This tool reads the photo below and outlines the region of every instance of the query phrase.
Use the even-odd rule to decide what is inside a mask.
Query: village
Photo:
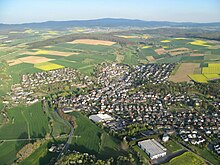
[[[153,134],[157,132],[163,135],[162,141],[165,142],[169,140],[169,137],[177,137],[182,144],[187,146],[191,145],[202,146],[209,143],[212,138],[220,138],[220,123],[219,114],[220,102],[218,98],[214,96],[211,102],[212,110],[205,109],[203,103],[203,98],[199,95],[188,92],[183,93],[168,90],[164,91],[152,90],[146,87],[146,84],[160,85],[169,83],[168,79],[176,64],[150,64],[131,67],[120,64],[104,64],[100,65],[94,75],[95,79],[86,81],[87,86],[93,84],[93,86],[86,94],[62,96],[52,99],[53,104],[62,109],[63,113],[69,113],[75,111],[82,111],[88,115],[89,119],[96,123],[101,123],[110,133],[114,131],[114,135],[121,137],[126,136],[128,140],[134,140],[138,137],[149,136],[146,132],[152,130]],[[76,77],[76,72],[69,68],[65,68],[48,72],[40,72],[35,74],[23,75],[21,85],[12,86],[12,100],[18,100],[20,97],[30,103],[40,100],[40,97],[31,98],[35,89],[42,85],[49,85],[56,82],[73,82]],[[128,126],[139,124],[144,125],[144,129],[128,130]],[[216,152],[219,156],[219,146],[215,145]],[[166,155],[162,151],[162,157]],[[191,86],[195,85],[191,82]],[[137,143],[141,145],[143,143]]]
[[[51,85],[56,84],[57,88],[67,83],[70,85],[75,84],[79,81],[80,77],[79,73],[75,70],[71,68],[63,68],[61,69],[53,70],[49,71],[39,72],[31,74],[22,75],[21,83],[19,84],[15,84],[11,87],[11,91],[10,94],[12,102],[16,104],[23,103],[30,105],[40,101],[40,97],[42,93],[46,93],[47,95],[47,90],[53,91],[52,87],[53,86]],[[36,93],[40,93],[40,96],[39,94],[37,95]]]
[[[162,67],[152,65],[144,66],[138,66],[132,71],[126,66],[117,65],[116,64],[104,66],[101,70],[101,72],[97,74],[98,84],[101,84],[102,88],[95,89],[86,95],[62,97],[53,101],[58,103],[60,107],[71,107],[67,111],[63,108],[63,113],[68,113],[75,110],[81,110],[87,113],[91,120],[97,123],[102,123],[104,127],[109,129],[110,132],[114,132],[114,134],[130,137],[133,141],[137,135],[142,135],[147,131],[127,132],[126,130],[129,125],[138,124],[142,123],[146,125],[146,130],[149,129],[163,134],[163,141],[167,141],[170,136],[179,137],[181,143],[187,146],[193,145],[202,147],[206,144],[210,143],[212,138],[216,139],[220,138],[219,130],[220,126],[219,115],[219,110],[220,104],[219,99],[212,96],[211,106],[214,107],[213,110],[208,110],[204,108],[203,103],[204,102],[203,98],[199,95],[187,93],[157,92],[148,91],[145,89],[143,84],[149,82],[153,84],[168,83],[167,80],[173,68],[173,66],[169,64],[162,64]],[[173,111],[171,107],[183,107],[178,110]],[[106,118],[99,117],[101,114],[109,116]],[[138,91],[136,86],[142,86]],[[217,148],[216,152],[219,151],[218,147],[214,147]],[[163,68],[160,71],[159,68]]]

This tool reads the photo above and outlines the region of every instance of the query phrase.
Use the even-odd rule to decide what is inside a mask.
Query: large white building
[[[138,142],[138,146],[145,152],[146,152],[151,159],[156,159],[160,157],[164,157],[166,155],[166,151],[167,149],[160,144],[160,143],[153,139],[150,139],[146,140]]]
[[[89,116],[89,119],[95,122],[101,122],[110,121],[114,119],[109,115],[107,114],[100,114],[102,113],[98,114],[97,114]]]

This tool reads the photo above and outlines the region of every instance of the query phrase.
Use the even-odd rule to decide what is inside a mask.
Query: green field
[[[29,138],[40,137],[44,137],[49,130],[47,119],[46,115],[43,112],[40,103],[36,103],[29,107],[21,106],[16,107],[11,109],[8,111],[9,121],[6,125],[3,125],[0,129],[0,140],[15,140],[13,141],[6,141],[0,144],[0,148],[2,152],[0,153],[0,157],[1,163],[9,163],[13,161],[16,157],[16,153],[21,149],[23,145],[25,145],[27,141],[16,141],[16,139],[27,139],[29,135],[31,137]]]
[[[15,159],[16,159],[16,156],[17,152],[27,143],[24,141],[12,141],[8,142],[1,142],[0,145],[0,151],[1,149],[0,158],[0,164],[8,164],[6,165],[12,164]]]
[[[0,128],[0,140],[5,139],[19,139],[23,138],[27,139],[29,134],[31,138],[34,137],[44,137],[49,130],[47,118],[47,116],[43,113],[40,102],[27,107],[21,105],[11,109],[8,112],[9,119],[10,121],[5,125]],[[13,131],[10,130],[15,130]]]
[[[121,149],[119,145],[120,145],[120,141],[117,140],[112,137],[105,132],[85,116],[78,112],[72,112],[71,115],[73,115],[76,119],[77,126],[74,132],[74,136],[75,136],[72,141],[73,147],[74,149],[82,152],[86,152],[97,155],[98,157],[105,158],[113,156],[118,156],[123,154],[124,153]]]
[[[49,163],[50,161],[53,157],[57,157],[59,155],[56,153],[52,153],[48,152],[48,147],[49,143],[51,143],[50,141],[48,142],[49,141],[45,142],[37,149],[33,152],[30,156],[20,163],[18,164],[25,165],[30,165],[28,164],[35,165],[40,165]]]
[[[89,52],[87,51],[94,52],[111,52],[113,48],[116,48],[117,46],[118,45],[114,46],[116,45],[110,46],[99,45],[95,45],[79,44],[63,43],[62,44],[58,44],[53,46],[54,47],[48,48],[46,49],[48,50],[65,51],[82,51]]]
[[[200,158],[196,155],[191,152],[185,152],[185,153],[170,160],[168,164],[167,162],[167,165],[203,165],[205,163],[203,159]]]
[[[169,150],[169,151],[173,153],[178,151],[182,149],[183,149],[180,145],[175,142],[171,140],[170,140],[167,142],[163,143],[163,146]]]
[[[18,64],[13,66],[8,67],[8,68],[6,72],[7,74],[12,76],[12,80],[13,84],[19,83],[21,79],[21,77],[23,74],[32,73],[40,72],[41,70],[36,68],[35,69],[33,64],[21,63],[22,64]]]

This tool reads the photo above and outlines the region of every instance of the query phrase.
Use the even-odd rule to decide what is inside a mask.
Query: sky
[[[163,21],[186,22],[220,22],[220,0],[0,0],[0,23],[14,24],[21,23],[52,21],[79,20],[84,20],[104,18],[120,18],[137,19],[149,21]]]

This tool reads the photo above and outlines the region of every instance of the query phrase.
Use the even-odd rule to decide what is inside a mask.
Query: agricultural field
[[[45,50],[37,50],[34,52],[30,52],[32,51],[22,53],[24,54],[33,55],[48,55],[61,56],[65,56],[63,57],[69,56],[75,54],[79,54],[75,52],[65,52],[59,51]]]
[[[28,107],[22,106],[18,106],[8,111],[9,122],[5,125],[0,128],[0,140],[14,139],[18,139],[22,138],[27,139],[29,136],[30,138],[37,137],[44,137],[49,131],[48,123],[46,115],[43,112],[41,105],[41,103],[37,103]],[[10,131],[12,130],[17,130],[15,131]],[[37,121],[42,121],[40,122]]]
[[[75,40],[71,42],[68,43],[76,44],[80,44],[93,45],[100,45],[111,46],[117,43],[115,42],[101,40],[97,40],[87,39],[77,39],[79,40]]]
[[[207,83],[209,81],[217,79],[220,79],[220,63],[208,63],[207,66],[204,66],[200,69],[202,69],[202,73],[200,74],[189,74],[189,77],[193,80],[200,83]]]
[[[24,141],[1,141],[0,144],[0,149],[1,151],[0,156],[1,164],[11,164],[16,160],[16,156],[17,152],[27,143]]]
[[[34,65],[35,68],[40,69],[46,71],[53,70],[57,69],[64,68],[64,66],[49,62],[42,62],[44,63],[39,63]]]
[[[78,112],[72,112],[71,115],[75,116],[77,126],[74,132],[74,136],[75,136],[72,140],[73,147],[74,149],[82,152],[86,152],[97,155],[98,157],[105,158],[113,156],[114,157],[120,155],[124,153],[122,149],[120,147],[120,142],[109,135],[95,124],[88,118],[82,114]]]
[[[205,164],[204,160],[201,158],[197,156],[191,152],[187,152],[183,153],[183,154],[172,159],[166,164],[173,165],[181,165],[179,164],[184,165],[201,165]]]
[[[170,76],[169,80],[175,82],[183,82],[190,81],[190,78],[188,76],[189,74],[193,74],[195,69],[199,67],[199,64],[197,63],[181,63],[179,67],[175,74]]]
[[[19,141],[19,139],[24,139],[33,138],[38,137],[36,138],[44,137],[49,131],[47,117],[43,112],[40,103],[36,103],[29,107],[21,106],[16,107],[9,110],[8,113],[9,122],[1,127],[0,130],[0,142],[1,140],[0,148],[3,152],[0,153],[0,157],[1,163],[5,164],[3,163],[13,162],[16,157],[16,153],[25,145],[27,141],[23,140],[24,141]]]
[[[146,31],[133,31],[112,33],[108,31],[104,37],[97,37],[103,32],[91,33],[91,29],[81,28],[73,28],[65,31],[53,30],[49,29],[45,30],[36,30],[32,29],[16,30],[0,35],[0,72],[0,110],[3,106],[2,101],[7,97],[12,85],[19,83],[23,74],[52,70],[66,67],[70,67],[76,69],[85,75],[91,76],[96,65],[104,62],[115,63],[123,63],[131,66],[135,65],[151,63],[176,63],[178,67],[175,70],[169,80],[175,82],[188,82],[191,80],[202,83],[207,83],[212,80],[220,78],[220,49],[219,42],[215,42],[207,39],[189,38],[178,36],[167,37],[170,35],[154,34],[146,34]],[[1,164],[12,164],[16,157],[16,153],[26,144],[26,140],[20,141],[17,139],[41,138],[48,136],[55,139],[65,136],[69,133],[70,129],[51,108],[47,108],[46,112],[42,111],[41,102],[28,107],[21,105],[7,109],[8,122],[6,123],[3,115],[0,115],[0,149],[1,151],[0,156]],[[77,127],[74,132],[74,136],[70,147],[79,151],[86,152],[97,155],[98,158],[104,158],[115,157],[128,154],[121,147],[121,141],[111,136],[105,131],[91,121],[85,116],[78,112],[71,113],[76,119]],[[47,149],[49,141],[48,140],[21,164],[41,164],[45,162],[44,158],[47,153]],[[169,164],[177,164],[177,162],[188,164],[204,162],[191,153],[187,153],[171,160]],[[172,141],[170,141],[164,145],[173,153],[182,149],[179,145]],[[136,144],[133,149],[138,150],[144,157],[146,155]],[[192,162],[185,159],[192,158]],[[76,33],[80,35],[75,38]],[[32,43],[39,42],[39,45]],[[68,38],[68,34],[73,36]],[[39,162],[38,157],[41,157]]]
[[[190,77],[193,81],[201,83],[207,83],[208,80],[207,77],[206,77],[202,74],[189,74],[188,77],[189,75],[189,79]]]
[[[204,46],[209,47],[210,46],[207,42],[200,40],[196,40],[192,42],[190,42],[190,44],[198,46]]]

